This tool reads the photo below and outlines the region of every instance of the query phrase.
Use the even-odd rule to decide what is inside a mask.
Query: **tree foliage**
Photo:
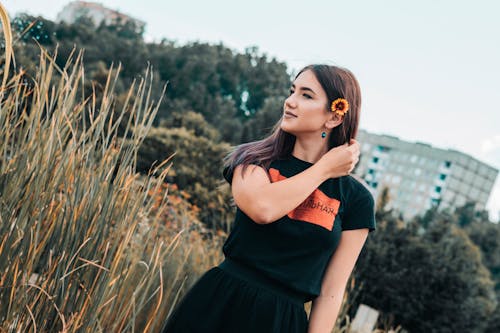
[[[496,332],[498,327],[499,291],[500,226],[490,222],[484,212],[474,210],[475,203],[468,203],[452,212],[439,210],[435,207],[407,222],[395,217],[397,212],[385,209],[391,199],[385,189],[378,198],[376,215],[378,223],[377,231],[369,237],[363,253],[360,257],[355,272],[356,280],[364,286],[355,303],[366,303],[380,310],[383,314],[380,321],[390,325],[401,325],[410,332]]]
[[[188,200],[200,209],[199,217],[208,227],[227,230],[233,216],[229,205],[230,201],[230,193],[227,188],[221,187],[222,175],[222,158],[230,148],[227,143],[218,143],[202,135],[198,136],[195,129],[189,129],[185,127],[173,128],[160,128],[153,128],[141,147],[139,154],[137,169],[145,173],[154,165],[172,155],[173,164],[169,173],[171,181],[190,194]]]
[[[369,305],[381,311],[389,322],[401,325],[411,332],[484,332],[488,319],[495,309],[495,294],[489,271],[482,265],[480,250],[472,242],[464,231],[446,220],[437,221],[420,236],[417,224],[407,225],[395,219],[390,219],[379,222],[378,229],[368,240],[364,252],[357,265],[356,277],[363,285],[363,291],[358,301]]]
[[[232,50],[221,44],[214,45],[200,42],[192,42],[181,46],[174,42],[165,39],[158,43],[147,43],[134,25],[120,24],[95,26],[91,19],[80,17],[74,24],[56,23],[46,19],[22,14],[15,18],[15,30],[19,33],[25,32],[17,48],[21,65],[25,68],[36,62],[39,54],[38,43],[47,48],[48,52],[55,52],[57,47],[57,64],[63,66],[75,46],[85,49],[86,78],[98,81],[103,67],[108,68],[113,64],[121,63],[120,83],[115,91],[118,95],[124,87],[132,83],[149,63],[157,74],[159,82],[152,97],[158,97],[164,84],[168,82],[168,87],[164,101],[159,110],[155,125],[175,112],[184,112],[190,110],[199,113],[221,133],[223,139],[233,144],[241,143],[242,127],[244,123],[260,113],[269,98],[283,98],[290,84],[290,78],[285,64],[260,53],[256,47],[247,48],[243,53]],[[274,111],[280,115],[281,106]]]

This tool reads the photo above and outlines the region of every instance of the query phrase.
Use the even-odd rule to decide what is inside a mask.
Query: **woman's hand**
[[[352,171],[359,160],[360,151],[359,147],[359,143],[355,140],[351,139],[350,143],[339,146],[331,149],[321,157],[317,163],[320,163],[325,171],[328,178],[335,178],[348,175]]]
[[[301,204],[313,191],[327,179],[344,176],[351,172],[358,160],[359,154],[359,145],[355,140],[351,140],[350,145],[346,144],[332,149],[325,154],[312,166],[293,176],[279,181],[271,182],[268,173],[263,167],[250,164],[243,178],[243,166],[239,165],[235,168],[231,185],[233,197],[238,207],[255,222],[261,224],[271,223],[281,218]]]

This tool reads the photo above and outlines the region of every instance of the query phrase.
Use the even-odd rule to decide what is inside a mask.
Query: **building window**
[[[445,180],[446,179],[446,175],[444,174],[440,174],[440,180]]]
[[[436,186],[435,188],[435,192],[440,193],[442,188],[440,186]]]
[[[386,152],[390,150],[389,148],[381,145],[378,145],[377,148],[377,150],[382,152]]]
[[[445,167],[450,168],[451,164],[451,162],[449,161],[445,161]]]
[[[373,162],[376,163],[378,162],[379,158],[377,157],[373,157]]]
[[[374,182],[371,184],[373,188],[377,188],[378,184],[378,182]]]
[[[370,174],[374,174],[374,170],[373,169],[369,169],[368,172]]]

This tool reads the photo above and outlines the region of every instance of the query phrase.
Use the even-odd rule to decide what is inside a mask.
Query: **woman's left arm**
[[[319,296],[313,300],[309,320],[308,333],[331,333],[336,321],[342,302],[347,282],[365,242],[368,234],[368,227],[362,229],[348,230],[342,231],[340,242],[329,263],[322,281],[321,292]]]

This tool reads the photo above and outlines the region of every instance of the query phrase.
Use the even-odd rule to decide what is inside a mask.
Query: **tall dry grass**
[[[83,72],[79,55],[56,75],[57,66],[42,52],[38,75],[31,84],[25,82],[26,78],[21,74],[14,75],[4,89],[0,118],[1,157],[0,180],[0,316],[3,329],[18,332],[29,331],[114,331],[133,330],[137,320],[145,312],[158,311],[158,307],[149,307],[150,302],[161,303],[163,258],[173,245],[152,239],[147,225],[153,203],[147,195],[148,190],[159,187],[165,176],[165,171],[156,178],[140,181],[132,169],[136,152],[133,145],[125,152],[114,134],[118,120],[125,114],[126,108],[114,122],[111,117],[113,79],[109,79],[101,106],[95,105],[93,96],[83,101],[79,93]],[[149,101],[146,81],[142,81],[129,93],[137,96],[136,103],[128,110],[134,115],[128,123],[134,144],[139,145],[154,116],[155,109]],[[88,110],[91,119],[88,124],[82,123]],[[155,324],[150,320],[144,328]]]
[[[0,19],[2,26],[2,30],[5,40],[5,63],[3,73],[2,85],[1,85],[3,93],[3,87],[5,87],[8,77],[10,66],[11,61],[13,57],[12,38],[12,32],[11,28],[10,19],[7,12],[2,4],[0,2]]]
[[[49,54],[41,50],[37,76],[31,79],[22,72],[9,74],[10,52],[6,52],[0,103],[0,332],[157,332],[180,295],[202,270],[218,260],[217,255],[203,249],[207,246],[203,229],[195,218],[186,220],[189,215],[189,205],[183,213],[178,206],[173,208],[164,181],[168,168],[165,161],[153,169],[148,176],[140,176],[134,171],[138,149],[151,126],[160,101],[152,101],[150,70],[130,88],[126,102],[121,110],[115,110],[113,91],[116,77],[109,76],[101,99],[95,95],[85,96],[82,88],[85,81],[81,54],[73,54],[64,68],[59,68]],[[9,22],[4,9],[0,7],[7,48],[12,50]],[[118,128],[125,120],[127,141],[117,136]]]

